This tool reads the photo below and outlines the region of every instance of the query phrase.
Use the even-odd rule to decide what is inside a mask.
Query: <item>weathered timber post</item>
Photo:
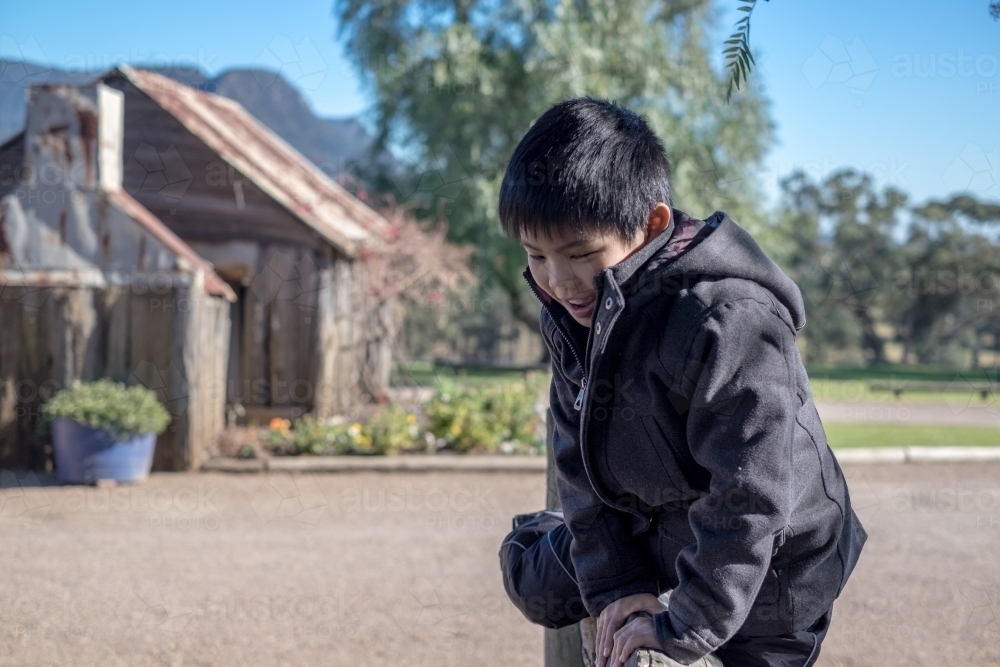
[[[544,667],[587,667],[584,661],[581,634],[581,622],[567,627],[553,630],[546,628],[544,632]],[[546,453],[547,459],[546,482],[546,509],[555,509],[561,506],[557,490],[555,475],[555,468],[553,454],[553,438],[554,424],[550,408],[546,410]]]

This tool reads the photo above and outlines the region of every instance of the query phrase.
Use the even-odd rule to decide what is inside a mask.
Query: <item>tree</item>
[[[850,169],[833,173],[820,185],[813,184],[801,171],[782,182],[787,202],[782,222],[794,244],[791,261],[786,263],[803,289],[807,307],[807,319],[818,325],[813,332],[806,331],[807,340],[820,348],[849,344],[856,338],[868,363],[879,364],[886,362],[885,347],[889,334],[881,325],[895,304],[890,284],[900,268],[901,256],[893,237],[907,200],[905,193],[890,187],[876,193],[871,176]],[[853,328],[844,321],[844,316],[853,319]]]
[[[1000,262],[995,244],[987,237],[970,228],[969,222],[977,223],[1000,222],[1000,207],[979,201],[967,194],[944,201],[932,201],[915,209],[908,239],[903,249],[908,269],[904,284],[907,295],[900,323],[900,337],[904,345],[903,359],[908,361],[912,355],[921,363],[954,363],[953,353],[963,346],[971,347],[973,367],[978,365],[982,339],[986,335],[995,335],[998,320],[997,295],[1000,290]]]
[[[806,342],[805,358],[810,363],[852,362],[885,363],[888,343],[900,342],[902,363],[962,365],[971,350],[972,365],[977,367],[982,349],[1000,347],[1000,253],[990,224],[1000,222],[1000,207],[965,195],[908,208],[904,193],[888,187],[877,193],[869,176],[848,170],[836,173],[817,184],[799,171],[782,182],[783,200],[778,225],[787,241],[780,261],[802,290],[809,322],[802,335]]]
[[[519,244],[502,236],[497,216],[497,198],[504,165],[529,124],[553,103],[572,96],[589,95],[613,99],[645,114],[667,147],[674,164],[677,206],[697,215],[723,208],[755,233],[765,230],[758,206],[762,195],[753,174],[771,140],[773,128],[765,101],[754,91],[725,104],[726,75],[711,66],[712,45],[706,36],[714,17],[710,0],[637,1],[599,0],[336,0],[335,9],[348,56],[373,94],[378,148],[391,145],[412,159],[417,175],[414,183],[390,182],[398,199],[415,206],[422,215],[445,215],[452,241],[475,244],[477,271],[484,289],[501,288],[515,317],[537,330],[537,308],[520,275],[525,261]]]

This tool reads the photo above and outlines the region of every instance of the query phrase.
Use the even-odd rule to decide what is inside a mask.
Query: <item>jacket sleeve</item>
[[[686,665],[711,652],[731,638],[745,622],[771,568],[772,553],[785,530],[792,503],[791,454],[798,401],[792,364],[795,336],[771,306],[750,298],[721,304],[710,312],[691,340],[680,382],[682,395],[689,399],[686,432],[693,459],[710,472],[709,490],[691,504],[688,517],[697,542],[681,551],[675,562],[679,584],[671,594],[668,610],[654,616],[654,628],[665,653]]]
[[[597,495],[584,468],[580,444],[580,414],[573,406],[579,387],[567,378],[560,362],[564,353],[569,355],[560,336],[555,333],[556,341],[551,338],[553,325],[546,327],[543,320],[543,337],[551,352],[553,373],[550,389],[550,407],[554,423],[552,444],[557,489],[567,526],[572,537],[570,553],[584,607],[592,617],[597,617],[608,604],[625,596],[638,593],[658,594],[656,570],[650,558],[632,536],[632,515],[605,504]]]

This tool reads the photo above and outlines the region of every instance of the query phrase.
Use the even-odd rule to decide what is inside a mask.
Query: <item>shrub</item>
[[[395,404],[389,404],[381,409],[363,428],[370,440],[372,453],[383,454],[396,452],[415,447],[421,437],[421,432],[416,415],[405,411],[399,406]]]
[[[124,439],[132,435],[148,433],[161,434],[170,422],[170,415],[157,399],[156,394],[147,388],[139,386],[128,387],[105,378],[94,382],[75,382],[71,388],[60,391],[41,408],[43,416],[47,422],[60,418],[68,418],[88,427],[106,429],[118,439]]]
[[[432,398],[423,409],[425,426],[417,415],[391,403],[383,407],[366,423],[347,423],[308,416],[291,421],[278,418],[272,420],[263,440],[275,454],[326,455],[355,454],[389,454],[435,447],[465,453],[476,449],[491,452],[536,454],[544,450],[544,418],[536,409],[536,399],[541,388],[538,381],[507,382],[476,386],[467,386],[441,379],[436,387]]]
[[[280,450],[291,450],[296,454],[327,455],[352,454],[390,454],[414,447],[421,435],[416,416],[395,405],[383,407],[367,424],[330,422],[309,415],[291,422],[279,419],[273,420],[264,439],[267,444]]]
[[[456,451],[467,452],[479,446],[491,453],[499,449],[504,453],[537,451],[544,446],[544,433],[539,433],[542,420],[535,408],[538,388],[532,383],[522,381],[473,387],[441,380],[426,408],[430,431]]]

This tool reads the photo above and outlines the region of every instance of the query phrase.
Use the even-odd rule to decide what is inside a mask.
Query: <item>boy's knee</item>
[[[582,601],[569,556],[570,536],[559,511],[545,511],[528,515],[520,515],[514,519],[514,528],[503,541],[499,555],[505,589],[513,604],[532,622],[551,628],[560,628],[577,622],[588,615]]]

